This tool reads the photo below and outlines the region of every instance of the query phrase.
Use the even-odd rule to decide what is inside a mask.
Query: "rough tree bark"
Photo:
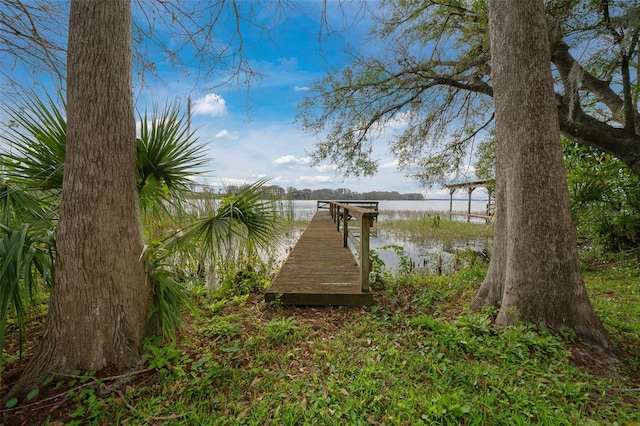
[[[137,202],[135,174],[135,123],[132,99],[131,10],[130,0],[90,1],[72,0],[70,6],[67,64],[68,70],[67,99],[67,149],[57,239],[56,282],[52,292],[49,314],[43,335],[22,376],[10,393],[14,396],[41,382],[47,375],[82,370],[96,370],[113,365],[122,367],[139,358],[139,348],[144,335],[147,311],[151,302],[149,285],[146,281],[141,257],[143,242]]]
[[[487,276],[476,297],[473,306],[496,305],[500,307],[496,320],[497,324],[508,325],[523,321],[558,330],[573,329],[580,337],[605,347],[609,345],[607,333],[591,306],[583,280],[578,258],[575,232],[572,224],[567,186],[563,163],[557,110],[550,66],[550,49],[542,0],[515,2],[508,0],[489,0],[489,30],[492,56],[496,130],[496,218],[493,255]]]

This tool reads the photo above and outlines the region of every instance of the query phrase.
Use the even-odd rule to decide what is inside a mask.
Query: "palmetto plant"
[[[47,108],[53,102],[49,97],[46,104],[31,96],[24,98],[23,102],[2,107],[10,120],[0,139],[4,149],[0,156],[0,347],[4,346],[4,339],[9,318],[14,319],[19,335],[20,350],[22,346],[27,310],[36,300],[35,296],[52,285],[54,277],[53,273],[55,241],[55,221],[62,179],[62,164],[64,160],[64,137],[66,124],[56,109]]]
[[[278,216],[265,186],[266,180],[262,179],[253,184],[247,186],[239,192],[222,198],[216,212],[200,218],[182,229],[179,234],[170,244],[184,245],[194,241],[203,241],[203,251],[210,256],[219,251],[234,238],[244,240],[249,250],[257,248],[264,248],[276,238],[279,230],[277,226]]]
[[[27,96],[23,96],[10,105],[3,105],[2,109],[10,119],[5,135],[1,138],[8,143],[8,148],[2,154],[2,162],[11,178],[22,187],[28,190],[42,191],[41,196],[50,195],[56,196],[62,188],[63,168],[66,146],[66,120],[63,113],[66,104],[62,103],[62,110],[56,106],[56,102],[51,97],[47,96],[46,101],[41,100],[32,93]]]
[[[206,163],[203,146],[198,143],[178,105],[174,104],[160,112],[145,113],[140,116],[140,134],[137,140],[137,186],[147,243],[143,256],[148,278],[153,285],[155,302],[150,315],[150,329],[167,337],[173,336],[181,318],[181,311],[189,301],[182,285],[180,255],[197,247],[197,255],[204,260],[215,258],[230,241],[242,241],[249,250],[269,244],[277,236],[279,219],[264,196],[264,180],[249,186],[239,193],[223,201],[217,210],[200,210],[188,203],[193,197],[191,177]],[[57,102],[48,96],[43,102],[32,94],[9,106],[2,107],[10,121],[2,137],[3,147],[0,159],[0,261],[2,276],[0,284],[0,345],[4,336],[9,312],[17,317],[19,324],[24,325],[25,311],[38,284],[45,288],[53,283],[55,227],[61,190],[66,143],[66,122],[63,102]],[[175,212],[189,212],[180,216],[180,221],[175,221]]]
[[[53,283],[52,256],[52,247],[53,239],[51,233],[45,229],[34,229],[26,223],[11,227],[0,224],[0,348],[3,347],[7,321],[11,310],[15,319],[20,338],[20,352],[22,352],[22,338],[25,328],[26,308],[34,301],[34,297],[38,290],[38,285],[43,284],[47,287]]]
[[[144,213],[154,212],[168,205],[179,207],[185,195],[190,192],[193,181],[190,179],[206,162],[203,145],[199,144],[191,131],[190,127],[181,112],[178,104],[173,104],[158,114],[156,107],[150,115],[146,112],[139,117],[140,127],[140,133],[137,139],[137,184],[140,203]]]

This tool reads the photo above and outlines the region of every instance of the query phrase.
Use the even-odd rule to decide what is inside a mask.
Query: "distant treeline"
[[[291,187],[285,189],[276,185],[269,187],[269,191],[276,197],[298,200],[424,200],[422,193],[414,193],[402,194],[396,191],[374,191],[362,193],[352,191],[346,188],[332,189],[325,188],[316,190],[306,189],[299,189]]]
[[[275,198],[298,200],[424,200],[423,194],[419,193],[406,193],[402,194],[396,191],[374,191],[362,193],[354,192],[347,188],[331,189],[325,188],[316,190],[306,189],[299,189],[292,187],[284,188],[277,185],[265,186],[266,191]],[[213,197],[219,197],[226,194],[235,194],[243,189],[248,185],[229,185],[224,188],[224,192],[219,188],[212,187],[207,185],[194,185],[192,189],[197,192],[211,193]]]

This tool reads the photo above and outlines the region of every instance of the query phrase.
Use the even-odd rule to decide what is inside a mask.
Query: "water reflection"
[[[491,238],[477,238],[460,241],[450,241],[427,239],[415,234],[380,229],[371,240],[371,248],[375,250],[388,269],[392,271],[397,272],[401,262],[401,258],[392,247],[384,248],[390,246],[398,246],[403,248],[402,253],[418,271],[452,272],[457,266],[456,252],[469,249],[483,256],[490,251]]]

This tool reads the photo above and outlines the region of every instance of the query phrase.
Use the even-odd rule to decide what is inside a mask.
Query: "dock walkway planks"
[[[278,299],[282,304],[299,305],[369,305],[373,303],[373,295],[369,292],[362,293],[359,266],[349,248],[343,246],[343,234],[337,230],[329,212],[318,210],[294,247],[281,269],[265,292],[265,301],[269,302]]]

